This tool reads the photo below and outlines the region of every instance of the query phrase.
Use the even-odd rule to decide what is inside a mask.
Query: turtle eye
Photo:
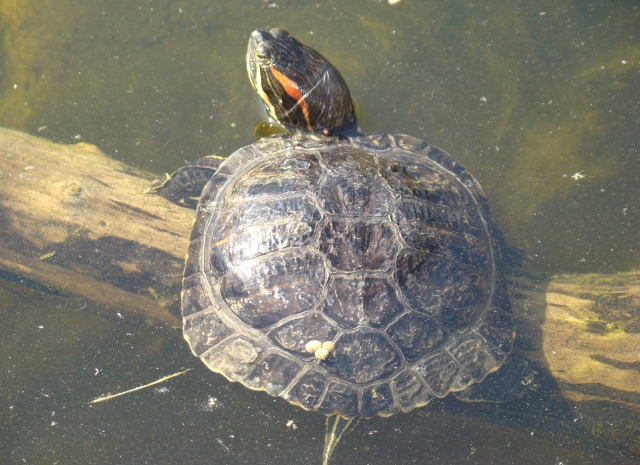
[[[266,48],[263,44],[261,44],[255,48],[254,54],[256,61],[257,61],[262,64],[266,64],[268,61],[268,56]]]

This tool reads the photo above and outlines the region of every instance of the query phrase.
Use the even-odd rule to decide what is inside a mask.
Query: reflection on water
[[[599,273],[639,268],[640,216],[638,135],[640,115],[639,7],[631,2],[438,2],[405,0],[391,8],[385,0],[263,2],[140,0],[124,2],[48,2],[5,0],[0,3],[0,124],[61,142],[87,141],[124,162],[160,173],[210,153],[225,155],[253,141],[252,128],[261,116],[245,72],[244,55],[248,34],[255,28],[282,27],[327,55],[345,76],[359,105],[363,130],[401,132],[420,137],[452,153],[480,180],[488,195],[494,217],[512,244],[524,248],[533,258],[531,267],[548,272],[575,271]],[[229,383],[208,371],[190,354],[179,334],[163,334],[110,322],[56,302],[22,299],[0,290],[1,368],[0,462],[7,463],[212,463],[316,463],[322,450],[324,418]],[[603,463],[628,463],[607,445],[597,444],[552,392],[550,385],[513,406],[478,406],[449,402],[408,414],[364,422],[342,442],[335,454],[343,463],[532,463]],[[100,395],[131,388],[188,367],[194,370],[161,386],[90,407],[87,402]],[[285,427],[294,418],[298,430]]]

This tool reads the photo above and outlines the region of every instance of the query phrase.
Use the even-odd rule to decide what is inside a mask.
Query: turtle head
[[[264,102],[270,116],[289,129],[317,132],[327,135],[347,135],[355,133],[358,127],[355,109],[348,87],[337,69],[324,57],[313,49],[299,42],[287,32],[281,29],[273,29],[269,32],[257,30],[252,33],[249,41],[247,53],[247,69],[251,83]]]

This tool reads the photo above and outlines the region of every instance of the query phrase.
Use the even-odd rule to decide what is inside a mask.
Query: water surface
[[[0,9],[0,124],[64,143],[87,142],[129,164],[160,174],[208,154],[226,155],[253,141],[252,127],[264,115],[247,79],[244,62],[247,39],[252,29],[281,27],[322,52],[343,72],[360,109],[362,130],[408,133],[449,151],[483,184],[495,219],[509,242],[531,255],[530,268],[547,273],[624,271],[640,267],[640,143],[640,2],[507,1],[445,2],[405,0],[394,6],[375,0],[277,1],[156,0],[60,2],[3,0]],[[207,463],[252,464],[317,463],[322,448],[324,419],[210,374],[189,352],[178,333],[160,332],[108,321],[67,306],[65,302],[23,298],[0,291],[1,374],[0,459],[3,463]],[[404,415],[364,422],[339,446],[337,463],[540,463],[627,463],[628,443],[596,440],[553,393],[551,380],[546,388],[510,406],[472,406],[449,401]],[[87,405],[96,396],[128,389],[191,366],[193,370],[162,385],[95,406]],[[298,429],[285,427],[292,418]]]

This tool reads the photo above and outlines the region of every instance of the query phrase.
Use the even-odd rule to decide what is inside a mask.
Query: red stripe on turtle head
[[[301,109],[304,115],[307,124],[307,128],[312,131],[314,129],[310,119],[309,111],[301,91],[297,83],[275,69],[271,64],[270,69],[272,74],[281,85],[286,94],[295,100],[296,100],[297,104]],[[290,112],[293,109],[289,109]]]

